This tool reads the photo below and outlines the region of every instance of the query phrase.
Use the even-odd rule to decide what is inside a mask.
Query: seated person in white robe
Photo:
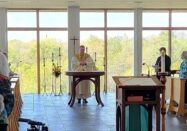
[[[85,47],[82,45],[81,44],[79,51],[79,53],[74,56],[71,61],[71,70],[74,71],[91,71],[93,70],[95,66],[94,65],[93,59],[91,58],[89,54],[85,53]],[[88,103],[87,100],[87,98],[91,96],[90,86],[90,82],[87,80],[83,80],[85,81],[81,81],[77,86],[76,89],[76,98],[78,99],[78,103],[81,103],[81,99],[83,99],[83,103]]]

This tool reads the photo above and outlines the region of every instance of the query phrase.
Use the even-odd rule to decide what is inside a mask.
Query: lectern
[[[160,131],[160,99],[161,89],[165,87],[164,86],[157,78],[153,76],[149,77],[129,77],[117,76],[113,76],[113,80],[115,81],[116,85],[116,131],[134,131],[132,130],[141,131],[152,131],[152,110],[154,106],[155,108],[156,112],[156,131]]]

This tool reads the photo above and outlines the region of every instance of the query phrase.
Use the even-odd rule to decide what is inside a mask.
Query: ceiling
[[[70,5],[79,5],[81,9],[82,8],[138,8],[136,7],[144,8],[187,8],[187,0],[0,0],[0,7],[15,8],[67,8],[69,4]]]

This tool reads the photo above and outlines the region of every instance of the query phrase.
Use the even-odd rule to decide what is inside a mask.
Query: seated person
[[[12,93],[11,93],[9,77],[9,68],[7,59],[6,54],[4,54],[1,50],[0,53],[0,131],[7,131],[8,120],[8,116],[9,116],[13,108],[14,102],[14,97]]]
[[[85,53],[85,48],[82,44],[79,49],[79,53],[74,56],[71,61],[71,70],[74,71],[92,71],[94,67],[95,63],[94,65],[93,59],[92,59],[89,54]],[[83,99],[83,103],[88,103],[87,100],[87,98],[91,96],[90,86],[90,82],[87,80],[83,80],[85,81],[81,81],[77,86],[76,89],[76,98],[78,99],[78,103],[81,103],[81,99]]]
[[[179,73],[179,77],[185,79],[183,78],[187,78],[187,51],[183,51],[181,55],[181,59],[183,60],[180,66],[180,71],[177,73]],[[187,103],[187,80],[185,83],[185,103]]]

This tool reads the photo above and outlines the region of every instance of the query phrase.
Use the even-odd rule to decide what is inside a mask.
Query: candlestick
[[[86,46],[86,53],[88,53],[88,48]]]
[[[105,68],[105,57],[103,57],[103,65]]]
[[[59,56],[61,56],[61,48],[59,46]]]
[[[45,57],[43,57],[43,65],[45,68]]]
[[[54,54],[52,52],[52,62],[54,62]]]
[[[95,63],[96,61],[96,51],[95,53]]]

